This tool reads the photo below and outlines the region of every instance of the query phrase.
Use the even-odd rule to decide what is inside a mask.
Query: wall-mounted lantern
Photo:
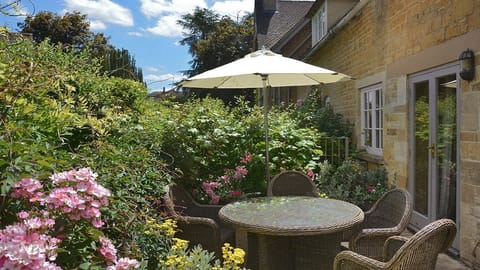
[[[463,51],[460,56],[459,58],[460,66],[460,77],[464,80],[470,81],[474,79],[475,73],[475,55],[473,51],[469,49]]]

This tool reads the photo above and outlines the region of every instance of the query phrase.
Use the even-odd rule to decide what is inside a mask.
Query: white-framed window
[[[314,16],[312,18],[312,46],[313,46],[321,40],[327,33],[327,10],[326,1],[325,1]]]
[[[376,155],[383,155],[383,108],[384,102],[382,84],[378,84],[367,87],[361,89],[361,119],[362,135],[361,142],[368,153]]]

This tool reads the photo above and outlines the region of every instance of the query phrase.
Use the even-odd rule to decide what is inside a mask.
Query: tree
[[[103,71],[108,74],[106,75],[134,80],[142,82],[143,80],[142,68],[137,68],[135,60],[126,49],[118,49],[108,43],[108,38],[102,33],[94,33],[90,31],[90,26],[86,16],[79,13],[80,12],[67,13],[63,16],[59,16],[51,12],[46,11],[42,11],[33,16],[27,16],[24,22],[18,23],[22,33],[31,33],[34,41],[39,43],[47,39],[53,44],[60,44],[65,48],[72,48],[79,52],[88,49],[93,58],[101,59]]]
[[[219,19],[219,15],[210,10],[197,7],[192,14],[187,14],[182,17],[182,19],[176,22],[183,27],[187,31],[182,34],[185,36],[180,42],[180,44],[189,47],[189,53],[193,56],[197,55],[197,44],[202,40],[207,39],[208,35],[214,31],[215,25]],[[193,68],[195,68],[194,63],[195,62],[191,62]]]
[[[62,17],[54,14],[51,12],[43,11],[34,16],[27,16],[24,22],[17,23],[23,33],[31,33],[34,41],[38,43],[48,38],[52,44],[62,44],[66,46],[69,45],[76,49],[82,49],[87,45],[88,41],[93,41],[93,34],[90,30],[88,21],[86,15],[82,15],[78,12],[71,13],[67,13]],[[97,40],[97,42],[106,42],[106,39]]]
[[[226,16],[222,17],[211,10],[196,8],[193,14],[186,14],[178,22],[186,31],[183,33],[184,37],[179,43],[189,47],[189,52],[194,59],[190,61],[191,69],[186,71],[187,75],[192,76],[227,63],[239,58],[250,52],[253,47],[253,37],[254,33],[253,18],[251,14],[247,15],[237,22]]]
[[[186,14],[178,22],[185,30],[184,37],[180,42],[181,45],[188,46],[193,59],[189,62],[191,66],[190,70],[185,71],[185,75],[192,76],[222,65],[242,57],[251,51],[253,47],[254,26],[252,14],[247,15],[237,22],[226,16],[222,17],[211,10],[196,8],[193,14]],[[235,102],[235,96],[245,96],[248,101],[254,101],[254,96],[252,90],[245,90],[241,91],[237,90],[223,90],[221,91],[204,89],[200,91],[192,90],[195,96],[200,97],[204,97],[207,95],[221,99],[228,104]]]

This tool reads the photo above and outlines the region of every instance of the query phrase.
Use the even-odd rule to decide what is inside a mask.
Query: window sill
[[[368,153],[360,153],[358,157],[359,160],[365,161],[369,163],[374,163],[380,165],[384,165],[384,160],[383,156],[376,155]]]

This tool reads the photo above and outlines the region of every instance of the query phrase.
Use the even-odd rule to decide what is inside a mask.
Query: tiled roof
[[[277,1],[277,9],[275,12],[262,10],[257,4],[255,8],[255,19],[257,34],[257,47],[258,49],[264,46],[269,49],[273,46],[301,20],[303,19],[314,2],[312,1]]]

